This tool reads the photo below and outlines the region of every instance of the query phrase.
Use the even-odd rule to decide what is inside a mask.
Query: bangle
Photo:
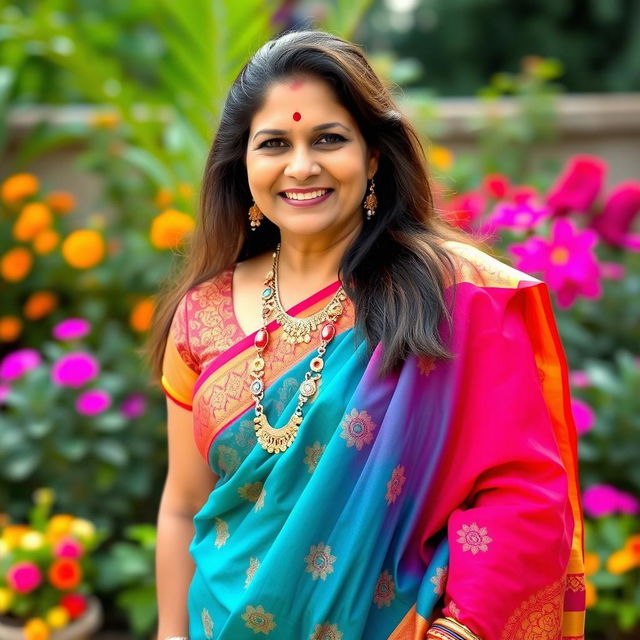
[[[478,636],[473,633],[470,629],[455,619],[450,617],[436,619],[427,633],[427,639],[440,640],[481,640]]]
[[[186,637],[173,636],[169,637],[165,637],[165,639],[163,640],[190,640]]]

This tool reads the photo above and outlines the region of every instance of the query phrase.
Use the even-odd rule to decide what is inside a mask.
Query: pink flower
[[[576,398],[571,399],[571,404],[578,434],[581,435],[585,433],[591,429],[595,421],[595,414],[589,405],[581,400]]]
[[[614,280],[621,280],[625,278],[626,272],[625,266],[621,264],[613,262],[602,262],[601,265],[601,273],[602,277],[607,279]]]
[[[592,220],[590,224],[600,235],[604,241],[611,245],[631,249],[640,247],[640,236],[635,236],[630,233],[634,222],[640,212],[640,181],[629,180],[618,184],[609,195],[601,213]]]
[[[9,385],[0,383],[0,406],[4,403],[7,397],[11,390],[10,386]]]
[[[520,231],[526,231],[538,225],[541,220],[546,219],[549,215],[549,210],[546,206],[536,204],[533,200],[517,203],[505,202],[499,202],[484,222],[480,230],[483,233],[488,232],[492,232],[500,227],[505,227]]]
[[[75,559],[79,558],[83,555],[84,549],[81,543],[72,536],[65,536],[54,546],[53,555],[58,558],[70,558]]]
[[[581,388],[590,387],[591,383],[590,379],[586,371],[580,370],[574,370],[569,373],[569,379],[571,386],[577,388]]]
[[[443,203],[443,215],[449,222],[461,228],[468,229],[472,221],[481,216],[486,207],[486,198],[482,193],[471,191],[463,194],[457,195],[450,200]]]
[[[522,185],[513,187],[510,193],[510,198],[514,203],[521,204],[526,203],[533,198],[538,198],[538,192],[536,188],[530,185]]]
[[[101,390],[87,390],[78,396],[75,405],[76,411],[82,415],[92,416],[103,412],[111,406],[111,397],[108,392]]]
[[[123,399],[120,409],[121,413],[128,418],[134,419],[143,415],[146,409],[146,397],[142,394],[132,394]]]
[[[84,337],[89,333],[91,328],[89,323],[86,319],[80,318],[68,318],[54,326],[52,333],[55,338],[62,341],[69,340],[80,339]]]
[[[482,187],[484,193],[490,197],[500,200],[506,198],[510,188],[510,182],[508,177],[502,174],[495,173],[487,175],[483,180]]]
[[[81,352],[74,352],[65,355],[55,362],[52,368],[52,381],[60,386],[66,386],[74,388],[79,388],[97,376],[99,372],[99,364],[93,356],[87,353]]]
[[[12,352],[6,355],[4,359],[0,362],[0,380],[10,381],[21,377],[28,372],[40,366],[42,359],[38,351],[30,348],[24,348]]]
[[[511,246],[510,250],[517,258],[516,267],[526,272],[541,272],[549,287],[556,292],[559,306],[565,308],[570,306],[578,295],[593,299],[601,297],[600,268],[593,250],[597,242],[597,234],[591,230],[578,230],[570,220],[563,218],[554,220],[551,230],[551,240],[533,236],[523,243]]]
[[[583,506],[585,513],[592,517],[596,518],[618,513],[625,513],[635,515],[640,511],[640,502],[632,495],[626,492],[620,491],[613,486],[605,484],[597,484],[589,487],[583,493]]]
[[[599,157],[586,155],[576,155],[571,159],[563,172],[551,189],[547,197],[547,202],[555,215],[562,215],[572,211],[585,212],[589,210],[597,197],[603,185],[606,172],[606,165]]]
[[[7,581],[10,587],[14,590],[22,594],[28,593],[38,587],[42,580],[42,575],[40,569],[35,563],[27,561],[21,561],[12,566],[8,571],[6,575]]]

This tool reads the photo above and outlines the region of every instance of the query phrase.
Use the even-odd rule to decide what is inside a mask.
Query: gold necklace
[[[341,286],[329,303],[319,312],[308,318],[299,319],[288,315],[283,309],[278,296],[277,281],[279,251],[279,244],[274,255],[273,269],[267,275],[265,281],[266,286],[262,293],[262,310],[263,326],[254,336],[254,344],[257,353],[251,368],[250,391],[255,404],[254,426],[258,442],[263,449],[270,453],[284,452],[293,443],[303,419],[302,407],[317,393],[324,365],[323,357],[329,342],[335,337],[336,331],[335,324],[344,309],[341,303],[347,297]],[[265,363],[263,353],[269,341],[267,326],[269,318],[275,310],[276,319],[285,331],[284,322],[289,328],[289,338],[283,337],[289,342],[310,342],[310,330],[315,330],[321,322],[325,322],[320,333],[321,343],[310,363],[304,379],[300,386],[297,405],[288,421],[283,427],[276,428],[271,425],[266,417],[262,403],[265,391],[264,378]],[[308,324],[303,322],[312,320]]]

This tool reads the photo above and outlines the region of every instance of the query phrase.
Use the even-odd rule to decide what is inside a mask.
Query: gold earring
[[[264,217],[263,213],[255,202],[250,208],[249,211],[249,218],[252,232],[253,231],[260,226],[261,222]]]
[[[369,189],[369,193],[366,198],[364,204],[365,209],[367,210],[366,215],[368,221],[375,215],[378,204],[377,197],[374,190],[374,180],[372,179]]]

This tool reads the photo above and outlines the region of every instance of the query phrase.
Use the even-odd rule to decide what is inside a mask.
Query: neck
[[[356,228],[348,230],[340,236],[329,239],[310,239],[297,237],[293,238],[283,233],[281,237],[281,242],[278,271],[280,281],[303,283],[307,282],[310,288],[318,288],[323,284],[329,284],[338,279],[339,265],[347,249],[360,231],[361,226],[359,224]]]

